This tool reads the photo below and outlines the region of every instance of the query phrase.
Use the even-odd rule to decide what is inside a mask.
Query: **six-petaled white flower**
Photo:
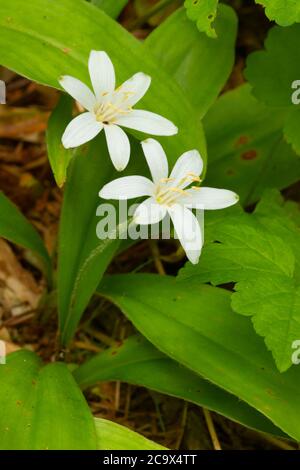
[[[127,136],[120,126],[144,132],[153,135],[168,136],[176,134],[179,129],[169,120],[151,112],[131,108],[146,94],[151,82],[151,78],[140,71],[131,78],[122,84],[119,88],[115,89],[115,73],[113,65],[107,54],[103,51],[91,51],[88,64],[90,77],[94,93],[86,84],[70,76],[62,76],[59,82],[64,89],[88,111],[74,118],[67,127],[62,138],[62,142],[65,148],[74,148],[92,140],[103,128],[105,132],[108,148],[112,161],[116,169],[120,171],[126,167],[130,156],[130,144]]]
[[[228,190],[205,187],[200,187],[194,184],[201,182],[200,178],[203,168],[203,162],[198,150],[190,150],[179,157],[169,177],[168,160],[162,147],[155,139],[148,139],[141,143],[153,181],[143,176],[128,176],[117,179],[105,185],[99,193],[100,198],[109,199],[125,200],[143,196],[149,197],[138,206],[134,214],[133,219],[136,224],[146,225],[160,222],[168,213],[174,225],[175,230],[189,260],[193,263],[198,262],[203,243],[201,228],[197,219],[191,209],[195,208],[202,209],[220,209],[228,207],[238,202],[238,195]]]

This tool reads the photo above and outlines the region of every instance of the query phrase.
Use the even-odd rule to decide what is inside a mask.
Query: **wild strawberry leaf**
[[[266,16],[272,21],[274,21],[281,26],[288,26],[296,22],[300,22],[300,5],[298,0],[255,0],[257,4],[262,5],[265,9]]]
[[[268,105],[276,107],[282,107],[287,113],[285,123],[283,124],[286,140],[291,143],[295,151],[300,155],[299,128],[299,114],[298,110],[299,102],[300,68],[300,51],[298,46],[300,39],[300,25],[296,24],[286,28],[281,28],[276,26],[271,29],[265,42],[265,50],[256,52],[250,55],[247,61],[247,66],[245,75],[253,87],[253,92],[256,97]]]
[[[212,24],[216,17],[219,0],[185,0],[184,4],[188,18],[196,23],[198,28],[200,32],[205,32],[209,37],[216,38],[217,34],[215,29]]]
[[[289,216],[273,198],[273,204],[278,205],[278,210],[271,210],[266,213],[264,202],[253,215],[245,214],[230,219],[215,226],[215,239],[205,247],[199,264],[193,267],[189,263],[179,274],[180,279],[197,280],[201,282],[211,282],[214,286],[232,282],[236,283],[232,297],[232,307],[238,313],[252,316],[254,327],[258,334],[264,337],[267,347],[271,350],[279,371],[284,371],[291,366],[292,346],[293,341],[300,338],[300,231]],[[271,196],[266,195],[266,201]]]

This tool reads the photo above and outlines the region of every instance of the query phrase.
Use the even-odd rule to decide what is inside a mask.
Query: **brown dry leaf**
[[[21,266],[15,255],[7,242],[0,239],[0,320],[3,315],[8,313],[14,316],[22,314],[36,309],[38,305],[41,295],[41,289],[36,282],[33,276]]]
[[[38,142],[40,133],[46,130],[49,113],[43,111],[43,112],[36,108],[17,108],[5,106],[0,106],[0,137],[21,140],[29,142]]]

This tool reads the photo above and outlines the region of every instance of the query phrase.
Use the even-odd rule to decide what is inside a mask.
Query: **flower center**
[[[157,203],[162,205],[171,206],[179,201],[183,197],[190,195],[186,189],[190,189],[190,184],[193,182],[201,182],[200,178],[196,175],[192,173],[188,173],[186,176],[177,181],[174,180],[174,178],[164,178],[160,180],[158,184],[156,189],[155,196]],[[199,190],[200,188],[196,186],[192,186],[191,189]],[[174,186],[172,186],[172,182],[175,182]],[[183,187],[188,188],[183,190]]]
[[[97,104],[94,110],[96,116],[96,120],[105,124],[109,124],[114,122],[116,118],[121,115],[127,115],[132,111],[132,107],[127,103],[128,99],[132,94],[129,92],[119,92],[116,90],[110,97],[107,93],[103,93],[103,100],[101,103]]]

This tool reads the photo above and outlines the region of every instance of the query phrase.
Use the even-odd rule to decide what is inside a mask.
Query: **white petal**
[[[131,106],[135,105],[145,94],[149,88],[151,81],[151,77],[141,72],[134,75],[120,86],[118,89],[118,93],[124,93],[128,94],[128,98],[126,101],[127,104]]]
[[[175,230],[181,244],[184,249],[189,260],[194,264],[198,263],[203,243],[202,235],[201,230],[199,223],[197,219],[191,211],[183,206],[177,204],[169,208],[169,213],[174,225]]]
[[[125,127],[154,135],[170,136],[175,134],[179,131],[173,123],[167,119],[157,114],[147,111],[134,109],[129,115],[123,116],[119,116],[116,120],[116,124],[118,124]]]
[[[175,181],[172,181],[172,185],[176,186],[180,181],[188,175],[191,174],[198,176],[202,173],[203,167],[203,161],[198,151],[196,150],[192,150],[184,153],[179,157],[172,171],[170,177]],[[182,189],[192,183],[192,178],[187,178],[183,183],[179,185]]]
[[[165,216],[167,212],[166,208],[157,203],[153,197],[150,197],[138,206],[134,214],[134,223],[142,225],[154,224],[160,222]]]
[[[114,91],[115,87],[115,74],[114,67],[108,55],[103,51],[96,51],[92,50],[90,53],[89,60],[88,64],[91,81],[95,94],[98,99],[102,96],[103,93],[108,93]]]
[[[190,207],[209,210],[222,209],[233,205],[238,202],[239,196],[235,193],[229,190],[213,188],[205,187],[201,187],[195,190],[191,189],[187,190],[187,192],[191,197],[186,197],[186,207]]]
[[[87,112],[79,115],[70,122],[65,131],[62,137],[62,143],[65,148],[74,148],[79,146],[91,140],[101,131],[103,127],[102,123],[97,122],[93,114],[89,112]]]
[[[142,142],[142,146],[147,162],[149,168],[154,182],[157,183],[162,179],[168,177],[168,161],[165,153],[160,143],[153,139],[147,139]]]
[[[153,194],[154,186],[152,182],[148,179],[142,176],[125,176],[117,179],[105,185],[99,192],[99,196],[105,199],[125,200],[142,196],[149,196]]]
[[[92,111],[96,103],[96,99],[94,95],[90,89],[84,83],[77,79],[73,77],[65,75],[60,78],[59,81],[60,84],[64,89],[69,94],[77,101],[87,110]]]
[[[125,132],[119,127],[115,125],[111,124],[112,125],[105,125],[104,128],[106,136],[109,153],[114,166],[117,171],[122,171],[127,166],[130,156],[130,143],[128,138]]]

